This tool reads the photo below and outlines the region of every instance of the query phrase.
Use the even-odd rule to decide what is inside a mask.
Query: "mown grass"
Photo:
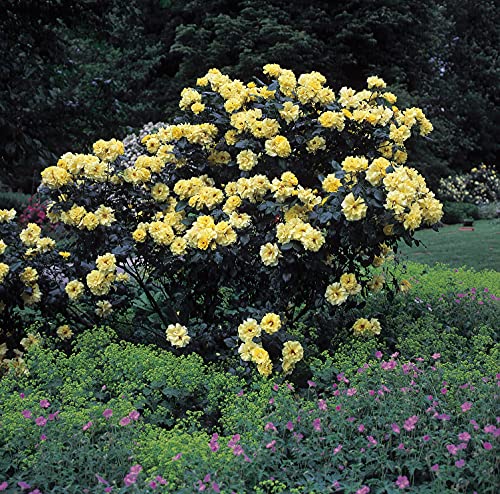
[[[404,244],[400,244],[400,256],[402,260],[407,260],[433,265],[437,263],[443,263],[455,267],[468,266],[478,270],[489,269],[500,271],[500,219],[482,220],[474,221],[473,231],[460,230],[462,224],[445,226],[437,232],[430,229],[423,230],[416,233],[415,237],[423,243],[419,246],[411,248]]]

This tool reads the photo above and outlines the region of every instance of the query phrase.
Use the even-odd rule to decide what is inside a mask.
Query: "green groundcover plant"
[[[500,429],[497,416],[499,350],[480,329],[467,356],[478,374],[471,375],[460,359],[454,362],[437,352],[409,359],[403,354],[385,349],[383,342],[360,336],[331,357],[325,354],[311,363],[312,377],[303,389],[280,379],[255,381],[249,384],[206,366],[198,356],[178,357],[152,347],[118,342],[110,328],[101,328],[77,337],[70,357],[47,345],[33,345],[28,352],[26,373],[20,376],[12,371],[0,380],[1,415],[0,490],[7,493],[156,492],[285,493],[456,492],[496,493],[499,470],[498,456]]]

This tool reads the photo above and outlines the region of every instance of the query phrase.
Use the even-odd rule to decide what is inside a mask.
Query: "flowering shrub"
[[[474,167],[467,173],[442,178],[439,185],[438,194],[441,199],[449,201],[470,203],[478,205],[499,201],[500,179],[494,167],[482,164],[478,167]]]
[[[106,317],[133,304],[137,339],[147,337],[150,341],[198,352],[211,359],[237,346],[244,361],[252,361],[262,375],[269,375],[277,367],[288,374],[302,358],[309,341],[327,349],[333,336],[332,315],[341,308],[355,307],[366,292],[381,289],[388,279],[382,265],[401,238],[411,245],[414,231],[422,225],[433,225],[442,217],[442,208],[417,171],[404,166],[407,157],[405,143],[413,133],[428,134],[433,128],[420,108],[397,109],[395,95],[387,91],[384,80],[370,76],[366,89],[358,92],[344,86],[337,96],[318,72],[295,76],[291,71],[272,64],[263,67],[268,83],[234,81],[214,68],[196,82],[199,89],[183,89],[180,104],[186,118],[143,137],[144,152],[132,163],[124,158],[124,144],[115,140],[95,142],[92,155],[65,153],[56,165],[43,169],[41,192],[51,200],[49,218],[66,225],[71,247],[69,259],[59,268],[65,277],[66,315],[74,320],[80,304],[87,304],[85,318]],[[348,321],[348,332],[376,335],[382,330],[378,320],[367,313],[357,321]],[[20,240],[30,249],[39,234],[30,223]],[[306,328],[299,341],[286,336],[300,323]],[[23,283],[37,283],[32,271]],[[10,290],[11,276],[0,281]],[[17,277],[28,261],[11,274]],[[374,275],[372,265],[382,269]]]

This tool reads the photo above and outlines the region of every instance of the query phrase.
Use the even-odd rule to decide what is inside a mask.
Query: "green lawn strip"
[[[465,266],[472,267],[478,270],[489,269],[500,271],[500,219],[474,221],[473,230],[460,230],[462,224],[445,226],[437,232],[428,229],[417,232],[415,237],[424,244],[411,248],[403,243],[399,245],[401,260],[409,260],[432,265],[439,263],[447,264],[452,267],[460,267]]]

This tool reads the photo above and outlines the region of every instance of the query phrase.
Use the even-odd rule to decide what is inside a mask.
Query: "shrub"
[[[441,178],[439,186],[438,193],[442,200],[457,202],[469,203],[478,205],[492,202],[496,202],[500,199],[499,195],[500,187],[500,179],[494,167],[483,164],[481,166],[473,168],[467,173]]]
[[[444,214],[442,220],[445,224],[451,224],[462,223],[466,219],[479,219],[480,216],[478,207],[472,204],[467,203],[451,202],[445,202],[443,205],[443,210]]]
[[[357,306],[363,293],[381,288],[387,275],[372,279],[371,265],[381,266],[399,239],[411,244],[414,230],[422,224],[432,225],[442,217],[442,207],[416,171],[403,165],[407,158],[405,144],[413,133],[428,134],[433,127],[419,108],[400,110],[393,106],[397,97],[385,90],[386,83],[378,77],[367,78],[368,88],[358,92],[344,87],[337,98],[320,73],[296,75],[272,63],[263,69],[269,81],[244,84],[213,69],[197,82],[199,89],[185,88],[179,106],[186,112],[183,120],[144,137],[145,151],[132,165],[123,157],[124,145],[117,140],[95,142],[93,155],[65,153],[56,165],[43,170],[41,192],[51,200],[49,218],[65,225],[72,241],[69,260],[57,264],[71,301],[67,309],[61,301],[67,294],[53,294],[53,305],[71,321],[82,320],[74,301],[79,299],[88,321],[133,307],[135,337],[196,352],[215,360],[237,346],[244,361],[253,361],[263,375],[269,375],[281,359],[280,369],[289,374],[310,344],[322,350],[331,346],[331,319],[339,309]],[[344,329],[345,333],[379,333],[381,325],[368,314]],[[27,264],[22,258],[19,267],[12,267],[4,283],[9,291],[12,281]],[[300,341],[290,339],[285,332],[296,329],[300,322],[306,330]],[[40,303],[50,305],[45,292],[41,294]],[[45,266],[52,266],[53,258],[46,259]]]
[[[27,194],[16,192],[0,191],[0,209],[8,209],[6,210],[14,209],[20,213],[26,206],[30,198],[31,197]]]

